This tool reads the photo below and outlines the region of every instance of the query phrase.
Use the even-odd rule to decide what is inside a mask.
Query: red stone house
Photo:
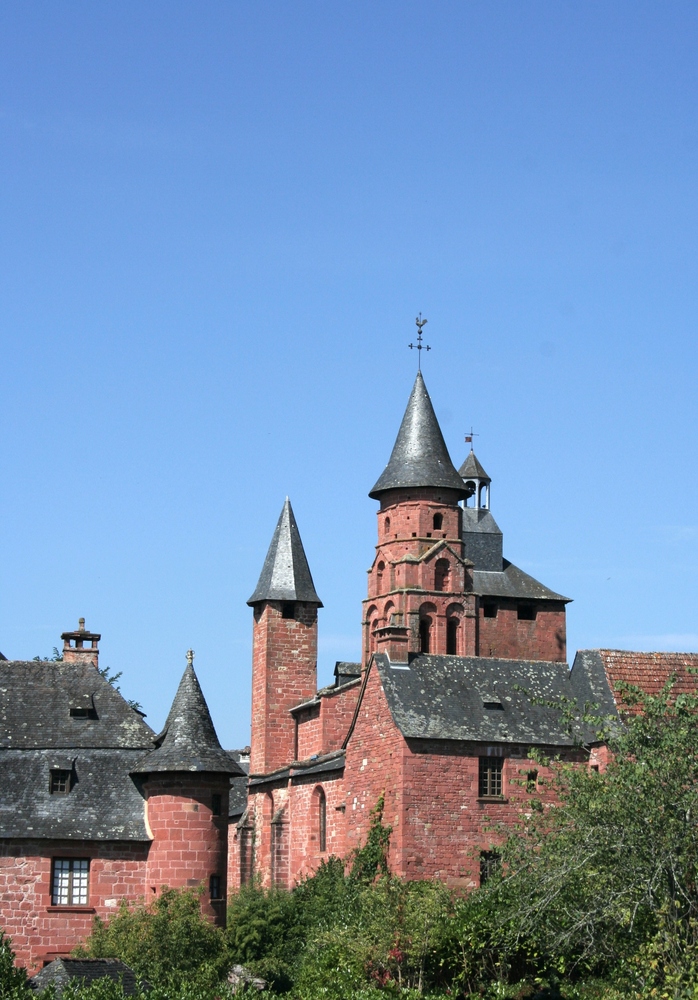
[[[0,928],[10,935],[19,960],[33,970],[70,951],[88,934],[95,914],[108,919],[122,899],[151,899],[164,887],[204,886],[203,910],[222,924],[227,892],[257,875],[265,885],[290,886],[332,854],[345,857],[365,839],[373,807],[384,797],[384,821],[391,826],[390,863],[395,872],[408,878],[437,877],[456,887],[474,887],[490,870],[495,827],[513,820],[546,773],[529,757],[532,746],[574,760],[604,763],[593,733],[570,729],[553,705],[564,699],[611,715],[618,710],[617,685],[626,680],[655,691],[674,674],[680,687],[693,690],[697,654],[647,654],[600,650],[578,652],[571,671],[566,662],[565,599],[503,558],[502,535],[490,511],[490,479],[471,450],[459,471],[453,466],[420,372],[415,382],[390,460],[370,494],[379,504],[377,540],[363,606],[361,663],[337,662],[334,685],[317,691],[318,597],[290,503],[286,500],[253,596],[252,732],[250,752],[222,750],[190,658],[162,733],[157,736],[98,671],[98,635],[81,627],[65,634],[62,662],[0,661]]]

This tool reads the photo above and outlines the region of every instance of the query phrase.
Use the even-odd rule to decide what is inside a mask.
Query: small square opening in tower
[[[488,618],[497,618],[497,604],[494,602],[485,602],[483,605],[483,617]]]
[[[519,604],[517,608],[517,616],[518,620],[534,621],[536,618],[536,610],[535,606],[527,604]]]
[[[290,619],[295,619],[295,604],[291,602],[286,602],[282,604],[282,618],[292,620]]]

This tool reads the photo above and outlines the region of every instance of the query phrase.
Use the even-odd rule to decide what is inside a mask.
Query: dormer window
[[[70,770],[66,769],[51,769],[49,787],[50,794],[68,794],[71,789],[71,781],[72,775]]]
[[[98,718],[97,713],[94,707],[70,707],[70,714],[71,718],[86,720],[95,720]]]

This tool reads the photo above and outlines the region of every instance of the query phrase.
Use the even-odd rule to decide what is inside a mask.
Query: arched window
[[[316,818],[318,835],[319,851],[326,852],[326,820],[327,816],[326,803],[326,797],[323,789],[318,787],[316,790]]]
[[[390,528],[391,524],[390,517],[386,517],[384,521],[384,532],[386,535],[390,532]]]
[[[433,530],[441,530],[443,523],[443,516],[440,512],[433,515]]]
[[[476,486],[475,482],[471,481],[466,481],[464,485],[465,490],[468,491],[465,501],[465,505],[468,506],[470,505],[470,500],[475,496],[476,492]],[[477,506],[475,502],[473,502],[473,506]]]
[[[435,591],[443,591],[448,589],[448,585],[450,572],[449,560],[441,559],[436,562],[435,573]]]
[[[383,579],[383,575],[385,568],[385,563],[381,560],[377,565],[377,578],[379,589],[382,584]]]
[[[448,655],[458,655],[459,619],[451,617],[447,621],[447,647],[446,651]]]
[[[419,631],[420,635],[420,652],[428,654],[430,652],[432,620],[430,617],[426,616],[420,619]]]

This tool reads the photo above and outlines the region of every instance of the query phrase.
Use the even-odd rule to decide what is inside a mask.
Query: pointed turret
[[[302,602],[322,607],[322,603],[316,592],[303,546],[290,502],[287,496],[277,524],[255,591],[246,603],[251,606],[263,601]]]
[[[462,479],[466,492],[466,509],[469,505],[469,501],[472,497],[472,506],[476,509],[490,510],[490,494],[491,480],[476,456],[471,445],[471,450],[459,470],[459,475]]]
[[[459,474],[464,480],[470,478],[476,478],[488,483],[492,480],[487,474],[475,454],[472,448],[470,452],[465,460],[459,470]]]
[[[432,487],[453,489],[463,496],[467,494],[463,482],[451,460],[422,375],[421,370],[417,375],[388,465],[368,495],[376,500],[387,490],[409,487]]]
[[[176,772],[190,771],[240,775],[244,772],[220,744],[206,702],[191,661],[185,670],[164,727],[156,742],[156,748],[140,761],[134,773]]]

